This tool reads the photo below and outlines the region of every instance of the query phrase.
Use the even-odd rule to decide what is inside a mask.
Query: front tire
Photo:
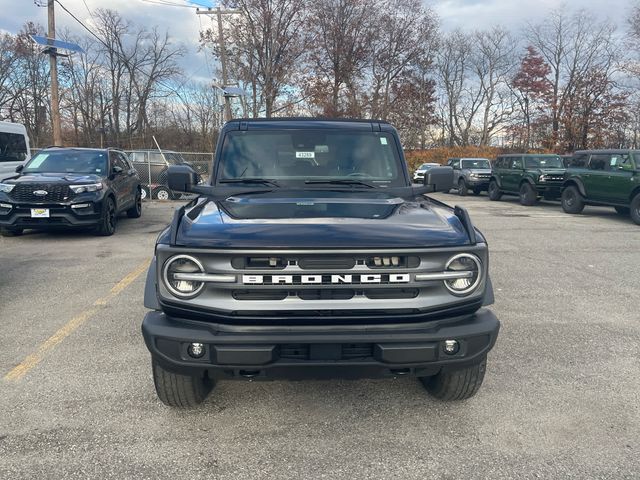
[[[531,206],[535,204],[537,200],[537,193],[531,184],[526,182],[521,185],[519,193],[520,203],[524,206]]]
[[[104,200],[103,209],[99,224],[96,229],[96,234],[100,236],[110,236],[115,233],[117,221],[117,212],[115,203],[112,197],[108,197]]]
[[[465,180],[461,178],[458,183],[458,195],[461,196],[466,196],[468,191],[468,189]]]
[[[465,368],[449,371],[445,371],[431,377],[422,377],[420,379],[425,389],[434,397],[444,401],[453,401],[464,400],[469,398],[476,394],[482,384],[486,369],[486,356],[480,362]]]
[[[155,361],[152,364],[153,378],[156,391],[159,398],[165,405],[178,408],[193,408],[202,403],[205,399],[215,384],[205,376],[190,376],[172,373],[159,366]]]
[[[635,224],[640,225],[640,193],[639,193],[635,195],[635,196],[632,200],[630,206],[630,215],[632,220]]]
[[[578,189],[575,185],[571,185],[562,190],[561,203],[564,213],[574,214],[578,214],[582,212],[584,208],[584,202],[580,193]]]
[[[128,211],[127,209],[127,214],[128,218],[138,218],[141,216],[142,210],[142,197],[141,190],[138,190],[136,194],[134,206],[132,206]]]
[[[502,195],[500,191],[499,187],[496,181],[495,180],[491,180],[489,185],[488,190],[489,199],[493,201],[498,201],[501,199]]]
[[[24,233],[22,228],[0,228],[0,235],[4,237],[11,237],[20,236]]]

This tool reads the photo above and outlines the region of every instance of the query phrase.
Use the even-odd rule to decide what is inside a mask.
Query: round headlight
[[[466,274],[458,278],[454,278],[444,281],[446,288],[455,295],[465,295],[470,293],[479,285],[481,278],[481,263],[479,258],[472,254],[462,253],[454,256],[447,262],[445,270],[449,272],[458,272]]]
[[[193,297],[200,293],[204,286],[204,282],[188,278],[190,274],[199,274],[205,272],[204,268],[200,262],[194,257],[187,255],[176,255],[166,261],[163,270],[163,280],[168,290],[174,295],[183,298]]]

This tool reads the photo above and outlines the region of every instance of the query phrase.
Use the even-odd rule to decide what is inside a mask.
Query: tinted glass
[[[570,167],[579,168],[584,168],[587,166],[588,160],[588,155],[586,154],[577,154],[570,159],[569,164]]]
[[[490,164],[489,160],[485,159],[469,159],[467,160],[462,160],[462,168],[467,169],[490,169]]]
[[[525,157],[525,162],[526,168],[564,168],[564,164],[562,158],[559,156],[535,156],[531,157]]]
[[[257,178],[278,180],[278,183],[311,179],[330,180],[358,180],[392,186],[405,185],[397,149],[393,136],[382,132],[346,132],[335,130],[299,130],[279,131],[255,131],[231,132],[225,137],[220,162],[219,179],[232,179]]]
[[[589,169],[599,171],[605,171],[609,169],[610,155],[606,154],[596,154],[592,155],[589,163]]]
[[[27,148],[25,138],[23,135],[11,133],[0,132],[0,162],[9,162],[24,161],[27,157]]]
[[[633,166],[631,156],[628,154],[613,154],[610,158],[610,170],[632,170]]]
[[[75,173],[98,174],[104,174],[107,169],[107,154],[104,152],[72,150],[57,150],[53,151],[43,151],[34,156],[26,165],[23,171],[25,173],[32,173],[36,172],[45,173]]]
[[[513,169],[522,169],[522,159],[519,157],[514,157],[509,159],[510,161],[510,168]]]

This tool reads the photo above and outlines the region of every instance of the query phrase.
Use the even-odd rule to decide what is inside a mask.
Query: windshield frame
[[[44,173],[65,174],[96,175],[101,175],[103,176],[108,174],[110,161],[107,153],[103,151],[68,149],[58,149],[54,150],[44,150],[37,153],[26,163],[21,171],[22,174]],[[81,171],[55,170],[48,168],[43,169],[39,167],[51,155],[58,155],[63,154],[66,152],[73,152],[79,155],[92,155],[90,156],[102,155],[104,158],[103,168],[99,170],[95,169],[92,171]],[[47,157],[41,161],[38,167],[29,168],[30,166],[38,160],[42,155],[47,155]]]
[[[278,128],[247,130],[231,130],[226,132],[217,147],[214,169],[214,175],[211,176],[210,185],[218,187],[228,188],[232,185],[235,189],[244,187],[255,189],[255,185],[229,184],[223,181],[238,178],[265,180],[278,183],[278,188],[285,188],[323,190],[336,190],[340,189],[351,190],[358,187],[355,182],[351,184],[340,184],[342,180],[358,180],[373,184],[377,188],[404,188],[410,186],[406,163],[402,150],[397,141],[396,135],[390,131],[353,130],[353,131],[335,128],[311,127],[301,127],[299,128]],[[363,135],[379,138],[386,138],[386,143],[380,140],[380,145],[388,145],[395,171],[395,177],[386,179],[359,175],[345,176],[300,175],[288,177],[277,175],[252,176],[244,177],[223,177],[223,171],[225,160],[225,151],[227,144],[234,136],[247,135],[301,134],[306,132],[323,135]],[[304,183],[309,181],[313,183]],[[330,181],[339,181],[334,183]]]

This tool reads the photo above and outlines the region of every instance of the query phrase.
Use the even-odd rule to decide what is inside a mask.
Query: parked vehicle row
[[[561,156],[553,154],[511,154],[499,155],[491,165],[489,159],[465,158],[451,158],[447,162],[454,170],[454,185],[459,195],[466,195],[470,188],[476,196],[486,189],[490,200],[498,201],[505,195],[518,196],[521,204],[527,206],[534,205],[539,199],[552,200],[560,200],[564,212],[571,214],[581,213],[586,205],[614,207],[617,212],[623,215],[629,215],[636,224],[640,224],[640,151],[624,149],[616,150],[591,150],[577,151],[571,156]]]

